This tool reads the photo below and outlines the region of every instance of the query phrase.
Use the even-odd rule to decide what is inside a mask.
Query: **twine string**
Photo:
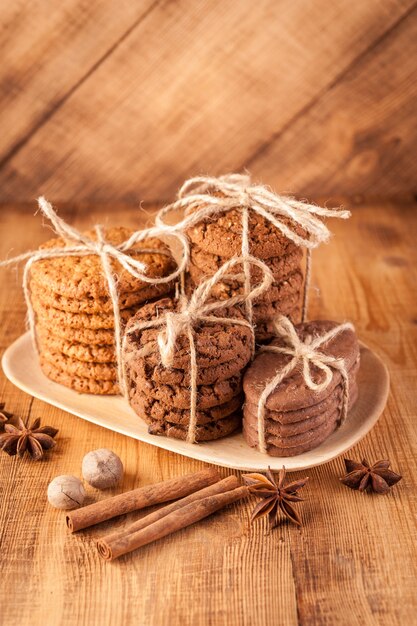
[[[108,252],[107,251],[103,231],[101,225],[96,225],[95,229],[97,237],[97,253],[100,258],[104,274],[107,281],[110,297],[112,302],[114,318],[114,333],[117,361],[117,375],[122,395],[126,395],[126,385],[121,357],[122,337],[122,329],[120,313],[120,308],[116,282],[112,269]]]
[[[244,259],[248,258],[250,254],[249,247],[249,211],[248,206],[242,204],[242,237],[241,252]],[[244,293],[249,294],[251,290],[251,267],[246,259],[243,264],[244,282]],[[251,298],[246,298],[245,306],[246,308],[246,314],[248,322],[252,325],[253,323],[253,303]],[[253,334],[253,341],[252,354],[254,357],[255,349],[255,337]]]
[[[308,307],[309,301],[309,288],[311,280],[312,251],[309,247],[306,252],[306,259],[305,274],[303,290],[301,322],[305,322],[307,318]]]
[[[332,369],[340,371],[343,388],[339,426],[346,420],[349,400],[349,380],[345,360],[325,354],[318,349],[339,334],[348,330],[354,330],[353,324],[349,323],[340,324],[324,334],[313,339],[309,337],[303,342],[298,335],[294,326],[289,319],[281,315],[275,321],[275,331],[277,336],[285,340],[285,346],[264,345],[260,348],[260,352],[269,352],[287,355],[292,357],[289,362],[272,377],[263,390],[258,402],[257,422],[259,450],[263,453],[267,452],[266,446],[265,417],[266,403],[270,395],[283,380],[300,364],[303,379],[308,388],[318,392],[325,390],[331,382],[333,377]],[[313,365],[324,373],[324,378],[319,382],[313,381],[311,369]]]
[[[112,270],[111,259],[115,260],[133,276],[144,282],[154,284],[170,282],[178,276],[183,270],[188,261],[188,241],[182,233],[166,233],[167,229],[158,228],[135,232],[124,242],[119,245],[113,245],[105,240],[102,227],[95,226],[97,241],[93,240],[86,235],[81,233],[67,223],[57,215],[52,206],[44,197],[39,197],[38,203],[41,214],[50,221],[56,235],[72,243],[69,245],[55,248],[30,251],[0,262],[0,267],[5,267],[25,262],[23,274],[23,290],[27,308],[27,320],[34,348],[38,351],[35,314],[32,302],[30,288],[30,273],[33,264],[38,261],[62,257],[80,257],[92,255],[96,255],[100,258],[104,276],[107,283],[114,316],[114,337],[116,352],[118,381],[123,394],[126,390],[121,359],[122,341],[122,329],[117,283]],[[146,266],[143,262],[130,256],[126,253],[133,249],[136,244],[148,237],[162,232],[175,237],[181,245],[183,250],[182,262],[178,268],[169,275],[161,278],[152,278],[145,275]],[[142,248],[138,252],[168,255],[169,253],[163,250],[150,248]]]
[[[249,226],[249,209],[269,222],[286,237],[298,246],[307,249],[307,262],[303,293],[302,315],[305,320],[307,313],[307,303],[311,274],[311,250],[329,239],[330,231],[320,217],[334,217],[346,219],[350,216],[350,211],[339,209],[330,209],[298,201],[291,197],[277,195],[265,186],[252,184],[248,175],[230,174],[218,178],[201,176],[187,180],[179,190],[177,201],[166,206],[158,212],[155,221],[158,227],[167,228],[166,218],[173,212],[184,211],[184,218],[168,228],[178,232],[183,232],[204,220],[208,220],[218,214],[238,209],[242,211],[242,256],[250,255]],[[247,295],[250,291],[250,274],[247,264],[243,266],[246,279],[244,287]],[[252,320],[252,302],[248,299],[246,307],[248,321]],[[301,235],[296,232],[297,227],[301,227],[305,234]],[[284,222],[289,218],[295,226],[291,227]]]

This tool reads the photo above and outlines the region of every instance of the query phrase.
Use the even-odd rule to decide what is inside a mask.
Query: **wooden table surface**
[[[198,524],[109,564],[100,560],[94,546],[95,538],[138,517],[133,514],[71,537],[65,529],[63,513],[49,507],[45,492],[50,479],[60,474],[80,474],[81,459],[88,450],[109,447],[121,456],[127,470],[121,491],[203,468],[202,464],[95,426],[22,393],[2,376],[0,383],[0,399],[7,403],[7,408],[27,421],[40,416],[44,423],[59,427],[58,446],[39,463],[0,455],[0,570],[1,581],[0,622],[2,626],[97,625],[152,626],[340,624],[408,625],[416,622],[416,439],[417,289],[415,251],[417,216],[414,206],[378,203],[356,207],[349,223],[333,220],[334,239],[315,253],[310,315],[355,322],[359,336],[383,357],[391,373],[391,390],[388,406],[374,430],[347,455],[352,458],[391,459],[393,468],[405,477],[386,497],[350,491],[337,480],[343,473],[343,458],[306,472],[312,480],[304,490],[306,501],[299,506],[305,523],[302,530],[285,522],[270,533],[265,519],[250,528],[249,513],[253,503],[239,503]],[[0,257],[32,249],[50,236],[31,206],[0,206]],[[13,270],[2,271],[0,286],[0,334],[2,351],[23,332],[25,312],[18,274]],[[75,225],[82,228],[98,221],[143,225],[145,214],[133,208],[84,206],[60,212]],[[89,488],[91,498],[108,497]]]

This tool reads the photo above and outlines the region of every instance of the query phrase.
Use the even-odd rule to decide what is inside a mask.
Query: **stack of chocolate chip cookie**
[[[186,332],[180,333],[176,339],[172,368],[162,366],[157,338],[164,326],[139,330],[132,330],[138,323],[155,319],[178,310],[178,303],[170,298],[165,298],[141,308],[128,323],[126,328],[125,349],[123,356],[129,392],[129,402],[138,415],[148,423],[150,433],[187,440],[190,426],[191,390],[191,372],[190,343]],[[250,360],[252,347],[252,329],[243,325],[229,324],[199,322],[193,326],[197,365],[197,402],[197,423],[195,431],[195,441],[208,441],[229,435],[241,425],[242,387],[242,371]],[[243,319],[243,313],[238,309],[220,309],[218,315]]]
[[[278,313],[284,314],[294,322],[299,321],[302,301],[303,279],[302,263],[303,253],[301,249],[272,225],[267,219],[249,210],[249,248],[251,254],[265,262],[271,270],[275,279],[272,288],[254,301],[253,316],[257,341],[264,341],[273,336],[272,321]],[[190,261],[186,282],[189,291],[202,280],[212,275],[227,261],[232,257],[241,255],[242,237],[242,212],[236,209],[197,224],[186,230],[191,244]],[[216,298],[229,298],[242,289],[241,283],[236,283],[231,275],[229,279],[223,279],[212,292]],[[281,221],[300,235],[303,231],[289,219],[281,217]],[[252,267],[251,271],[252,283],[260,282],[260,268]],[[241,272],[241,269],[235,269],[232,273]]]
[[[107,282],[102,269],[101,260],[98,255],[68,256],[45,259],[37,262],[32,266],[30,281],[31,300],[36,316],[36,332],[42,370],[51,379],[80,392],[98,394],[119,394],[115,350],[113,305],[109,295]],[[115,260],[110,261],[116,278],[123,324],[145,303],[171,291],[172,284],[148,284],[134,277]],[[167,276],[175,269],[176,265],[167,247],[160,240],[152,238],[138,243],[130,250],[129,255],[145,264],[147,276],[153,278]],[[132,230],[120,227],[104,230],[105,241],[118,246],[132,235]],[[75,245],[61,238],[55,238],[42,245],[42,250]],[[96,240],[96,232],[85,233],[91,239]]]
[[[332,379],[327,388],[319,392],[311,390],[305,382],[301,369],[298,367],[283,380],[268,397],[265,406],[265,441],[268,455],[286,457],[298,455],[314,448],[327,439],[337,426],[341,416],[343,387],[341,372],[334,368]],[[244,408],[243,431],[245,439],[250,446],[258,448],[258,411],[259,399],[268,382],[288,363],[291,357],[282,353],[262,352],[256,358],[246,372],[244,380],[245,403]],[[359,346],[355,333],[351,330],[344,330],[320,347],[320,351],[329,356],[344,359],[349,381],[349,393],[348,408],[357,400],[358,390],[356,380],[356,375],[359,368]],[[328,321],[314,321],[295,326],[298,337],[304,342],[310,337],[322,336],[339,324]],[[321,382],[324,373],[315,366],[311,365],[312,378],[316,382]],[[270,344],[285,347],[285,340],[276,337]]]

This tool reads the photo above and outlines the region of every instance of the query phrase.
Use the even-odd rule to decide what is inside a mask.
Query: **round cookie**
[[[303,282],[303,276],[300,270],[296,270],[279,283],[275,283],[265,292],[253,300],[254,307],[258,312],[258,316],[268,317],[268,310],[273,315],[280,306],[287,306],[299,300],[301,289]],[[243,293],[243,286],[229,281],[226,279],[216,284],[211,291],[211,296],[215,299],[223,300],[228,299]],[[195,287],[195,282],[190,279],[190,276],[186,276],[185,279],[186,292],[190,294]]]
[[[275,301],[268,303],[260,303],[258,300],[253,306],[253,318],[255,324],[261,323],[274,318],[279,314],[287,315],[287,311],[291,311],[297,307],[301,308],[302,300],[302,294],[301,290],[296,290],[289,293],[284,297],[280,298],[278,297]]]
[[[266,432],[266,442],[281,448],[292,448],[301,445],[309,445],[311,441],[315,440],[322,432],[326,430],[329,424],[337,421],[339,413],[337,409],[330,413],[322,423],[301,433],[296,433],[292,435],[285,436],[270,432]],[[248,430],[252,431],[254,436],[258,436],[258,432],[254,425],[248,422],[247,421],[245,428]]]
[[[330,394],[341,381],[341,375],[338,370],[334,370],[332,380],[328,388],[320,392],[309,389],[305,383],[301,372],[297,367],[290,375],[286,377],[270,395],[266,402],[266,408],[271,410],[282,411],[299,409],[321,401]],[[244,386],[245,396],[252,404],[257,404],[266,383],[272,377],[274,372],[281,370],[289,361],[291,357],[287,355],[268,352],[260,352],[244,375]],[[348,371],[357,360],[359,356],[359,345],[355,333],[347,329],[319,348],[321,352],[333,357],[344,359]],[[324,334],[339,324],[331,321],[314,321],[295,326],[296,332],[303,341],[309,336],[316,337]],[[313,365],[311,368],[313,380],[320,381],[324,374]],[[280,338],[272,339],[271,345],[285,346],[284,340]]]
[[[81,329],[83,328],[76,329],[69,327],[54,325],[53,328],[53,333],[55,337],[72,342],[96,345],[109,345],[114,343],[114,330],[108,329],[100,329],[92,330],[87,328]],[[49,327],[46,321],[39,321],[37,324],[37,329],[43,334],[49,332]]]
[[[133,408],[145,421],[160,422],[167,422],[181,426],[188,426],[190,418],[190,413],[189,409],[185,410],[177,409],[167,405],[160,401],[155,400],[137,392],[130,402]],[[242,398],[239,394],[227,402],[217,406],[203,410],[197,411],[197,424],[202,425],[222,419],[236,412],[240,411],[242,404]]]
[[[336,411],[332,408],[331,412],[328,411],[296,423],[290,424],[281,424],[272,420],[265,420],[265,433],[275,435],[280,438],[290,437],[307,432],[325,424],[331,415]],[[258,434],[257,419],[257,415],[251,415],[247,411],[243,413],[247,428],[252,428]]]
[[[196,246],[192,246],[190,252],[189,274],[196,285],[202,280],[215,274],[217,270],[227,262],[229,258],[208,253]],[[301,267],[303,253],[300,248],[296,248],[293,252],[285,256],[275,257],[268,258],[265,262],[272,272],[273,276],[278,282]],[[256,266],[251,266],[251,279],[254,283],[259,282],[262,278],[262,271]],[[243,268],[239,265],[230,269],[230,275],[242,273]]]
[[[53,381],[63,385],[81,393],[89,393],[97,395],[117,395],[120,393],[117,383],[110,381],[96,380],[84,377],[72,375],[62,370],[45,360],[41,354],[40,359],[41,368],[46,376]]]
[[[305,421],[313,417],[318,416],[329,411],[333,411],[340,403],[342,399],[342,383],[338,383],[340,384],[324,399],[314,404],[307,407],[295,410],[285,411],[274,411],[266,409],[265,414],[265,418],[269,421],[277,422],[278,426],[292,425],[296,425]],[[246,400],[244,406],[245,414],[257,415],[258,406]],[[354,379],[357,369],[354,365],[349,376],[350,390],[351,395],[357,388],[357,384]]]
[[[241,254],[242,238],[242,209],[238,208],[227,212],[220,213],[188,229],[186,233],[191,242],[207,253],[217,255],[220,249],[223,256],[228,258]],[[249,248],[251,254],[261,259],[288,255],[294,252],[297,246],[277,229],[272,223],[253,211],[249,210]],[[294,232],[302,236],[306,235],[302,228],[287,217],[280,216],[280,220]]]
[[[261,343],[268,342],[275,337],[274,322],[277,312],[275,312],[271,317],[265,320],[263,319],[255,321],[255,330],[256,342]],[[301,319],[301,293],[299,297],[300,302],[286,312],[285,308],[278,312],[289,318],[292,323],[295,324],[299,323]]]
[[[202,425],[197,425],[195,435],[195,441],[199,442],[215,440],[229,435],[238,429],[241,423],[241,419],[239,414],[233,414],[220,420]],[[160,422],[156,421],[151,423],[148,429],[150,434],[161,435],[178,439],[186,440],[188,433],[188,428],[167,422]]]
[[[72,313],[85,313],[89,314],[106,313],[113,314],[113,304],[109,296],[74,298],[65,296],[51,291],[46,287],[31,280],[30,285],[31,296],[34,307],[39,303],[45,306]],[[118,305],[120,309],[125,309],[135,307],[146,302],[170,293],[172,290],[172,283],[163,283],[158,285],[149,285],[136,292],[131,292],[119,293]]]
[[[193,328],[197,359],[199,369],[223,364],[243,354],[249,361],[251,352],[252,340],[252,330],[249,326],[240,324],[225,324],[220,322],[195,324]],[[126,328],[125,353],[126,362],[130,363],[132,359],[139,363],[149,362],[153,363],[151,357],[138,357],[137,353],[149,344],[153,347],[152,354],[157,354],[156,339],[162,327],[146,329],[129,333],[129,331],[136,323],[157,318],[167,312],[175,312],[178,306],[177,302],[169,298],[165,298],[143,306],[130,320]],[[190,370],[190,357],[189,340],[186,335],[182,334],[177,337],[175,349],[175,369],[181,369]],[[211,315],[225,317],[234,317],[240,320],[246,320],[243,313],[238,307],[231,309],[221,309],[214,311]],[[230,377],[226,375],[222,378]]]
[[[129,392],[129,399],[132,399],[138,391],[143,394],[160,401],[175,408],[182,409],[190,409],[191,403],[191,393],[189,387],[162,385],[140,379],[136,377],[134,372],[127,367],[128,383],[130,387]],[[242,389],[242,383],[241,376],[237,375],[223,381],[218,381],[211,385],[202,385],[198,387],[197,400],[197,409],[202,410],[208,409],[225,403],[241,393]]]
[[[265,429],[266,433],[270,434],[283,439],[307,432],[315,429],[327,423],[328,419],[336,413],[340,414],[341,398],[341,393],[337,393],[333,401],[326,410],[299,421],[287,423],[283,424],[270,418],[265,419]],[[245,406],[244,411],[244,419],[247,428],[251,428],[258,432],[257,419],[257,414],[250,411]],[[354,388],[350,390],[349,404],[349,408],[355,403],[358,395],[357,385],[355,384]]]
[[[116,363],[116,354],[114,345],[98,345],[76,342],[72,342],[54,335],[53,333],[44,331],[42,327],[37,327],[37,339],[40,351],[47,350],[51,352],[60,353],[73,359],[88,363]]]
[[[317,447],[329,437],[337,427],[337,418],[335,417],[334,421],[329,421],[325,428],[322,429],[315,437],[310,439],[307,443],[296,445],[292,447],[284,447],[278,446],[271,442],[267,436],[267,443],[266,441],[267,454],[270,456],[285,457],[296,456]],[[255,433],[251,430],[246,429],[244,424],[244,433],[245,441],[252,447],[258,448],[258,440],[257,433]]]
[[[279,283],[275,283],[265,292],[258,298],[254,300],[254,307],[261,308],[270,305],[273,309],[278,302],[282,304],[291,301],[292,296],[297,296],[300,292],[303,282],[303,275],[300,270],[296,270]]]
[[[184,365],[184,369],[174,368],[167,369],[160,363],[159,354],[154,353],[148,355],[144,358],[139,359],[131,352],[132,357],[129,363],[130,369],[135,372],[137,379],[141,379],[144,381],[150,381],[160,384],[186,386],[191,386],[190,359]],[[201,367],[197,367],[196,385],[210,385],[220,380],[224,380],[241,373],[251,358],[251,345],[246,345],[244,351],[235,353],[231,359],[217,365],[211,365],[205,368]]]
[[[44,348],[41,352],[41,356],[44,361],[49,363],[61,371],[74,376],[96,380],[105,381],[117,381],[117,369],[116,364],[112,364],[91,362],[88,363],[77,360],[58,352],[54,352]]]
[[[41,260],[34,263],[31,269],[31,277],[33,282],[42,286],[49,291],[69,298],[96,299],[103,297],[108,298],[108,285],[103,273],[101,259],[96,253],[88,256],[67,256]],[[175,269],[176,265],[168,248],[163,242],[155,238],[150,238],[136,244],[127,254],[133,258],[141,261],[147,266],[143,273],[152,278],[158,278],[168,275]],[[119,293],[135,293],[145,287],[149,287],[149,283],[143,281],[133,276],[115,260],[111,258],[112,269],[117,278]],[[128,240],[135,231],[122,227],[103,229],[104,237],[106,241],[116,246]],[[40,246],[40,250],[50,250],[57,248],[74,246],[74,242],[57,237]],[[96,241],[97,235],[94,230],[84,234],[89,238]],[[158,252],[147,252],[151,249]]]
[[[65,312],[45,305],[36,300],[32,302],[36,316],[36,324],[40,323],[52,327],[62,327],[74,329],[90,330],[105,329],[114,329],[114,315],[110,313],[94,314]],[[137,309],[136,307],[129,309],[120,310],[121,321],[125,323],[133,316]]]

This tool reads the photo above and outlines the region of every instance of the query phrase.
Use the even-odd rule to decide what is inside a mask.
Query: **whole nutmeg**
[[[119,457],[112,451],[108,449],[99,449],[90,452],[84,456],[82,463],[82,474],[84,479],[92,486],[99,489],[105,489],[113,487],[120,483],[123,476],[123,465]]]
[[[56,508],[67,510],[73,509],[81,506],[84,502],[86,495],[82,482],[74,476],[70,475],[61,475],[54,478],[48,486],[47,493],[49,503]]]

